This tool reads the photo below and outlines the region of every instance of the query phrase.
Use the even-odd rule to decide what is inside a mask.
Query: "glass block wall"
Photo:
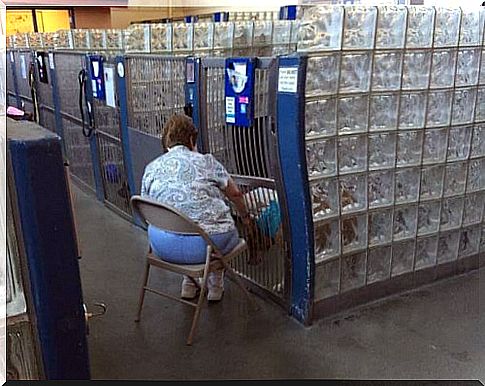
[[[315,243],[315,300],[325,299],[402,275],[478,254],[480,248],[485,252],[485,226],[483,213],[485,200],[485,52],[483,42],[485,8],[456,9],[415,6],[411,7],[317,6],[302,9],[297,50],[308,54],[306,85],[305,132],[308,175],[312,200]]]

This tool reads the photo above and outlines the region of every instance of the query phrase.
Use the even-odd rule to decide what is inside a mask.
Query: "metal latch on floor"
[[[105,315],[107,310],[107,306],[103,303],[94,303],[94,307],[95,306],[101,309],[97,312],[88,312],[86,304],[83,304],[84,311],[85,315],[86,327],[86,335],[89,335],[89,324],[88,324],[90,319],[93,318],[99,317]]]

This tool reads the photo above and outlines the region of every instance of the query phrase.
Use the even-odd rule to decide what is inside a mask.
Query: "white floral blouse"
[[[172,148],[166,153],[155,159],[146,166],[142,182],[141,195],[152,199],[180,210],[210,234],[217,234],[232,231],[235,227],[234,221],[231,215],[230,208],[222,191],[226,188],[229,180],[229,175],[225,168],[211,155],[194,152],[181,144]]]

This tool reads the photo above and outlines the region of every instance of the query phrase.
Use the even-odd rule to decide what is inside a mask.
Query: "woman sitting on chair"
[[[226,198],[232,201],[246,224],[250,221],[248,212],[242,194],[223,166],[211,154],[199,154],[196,148],[197,130],[191,119],[184,115],[174,115],[169,120],[163,130],[163,142],[168,151],[154,160],[146,166],[142,182],[141,195],[157,201],[181,211],[200,226],[209,236],[223,254],[230,252],[240,241]],[[183,235],[167,232],[150,225],[148,229],[148,236],[153,252],[163,260],[180,264],[200,264],[205,262],[207,244],[201,236]],[[223,293],[223,270],[209,273],[208,282],[208,301],[220,301]],[[197,294],[197,286],[187,277],[183,278],[181,297],[185,299],[193,299]]]

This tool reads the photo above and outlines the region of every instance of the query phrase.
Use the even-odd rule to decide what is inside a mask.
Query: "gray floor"
[[[460,378],[485,380],[485,280],[478,280],[485,270],[444,281],[412,293],[399,296],[329,320],[320,321],[307,329],[288,317],[280,308],[257,298],[262,310],[256,313],[250,310],[237,287],[228,282],[223,301],[202,313],[194,347],[186,347],[185,342],[193,311],[186,306],[148,294],[145,304],[142,322],[138,325],[133,322],[142,272],[146,238],[144,231],[127,222],[82,191],[75,189],[75,208],[82,251],[81,272],[85,301],[90,309],[95,301],[105,302],[109,310],[104,317],[91,320],[89,341],[93,379],[237,379],[278,378]],[[170,288],[178,294],[180,277],[169,274],[155,274],[151,279],[153,284]]]

